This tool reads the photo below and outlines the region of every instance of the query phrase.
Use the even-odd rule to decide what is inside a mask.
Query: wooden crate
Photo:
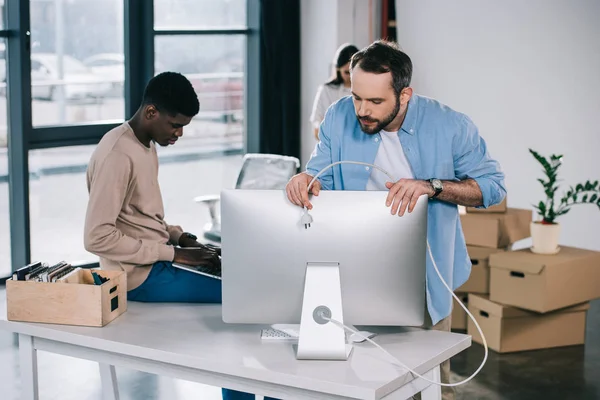
[[[127,285],[125,272],[118,271],[96,270],[101,276],[110,279],[101,285],[94,285],[91,269],[82,269],[70,277],[66,283],[60,282],[51,283],[7,280],[6,285],[7,307],[7,319],[13,321],[32,322],[99,327],[106,325],[127,310]]]

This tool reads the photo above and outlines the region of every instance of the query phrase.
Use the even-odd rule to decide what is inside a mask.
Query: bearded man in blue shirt
[[[356,161],[377,165],[399,179],[391,183],[381,171],[364,165],[340,164],[328,169],[314,182],[311,192],[316,196],[320,190],[388,190],[386,205],[391,213],[401,216],[411,211],[420,195],[428,195],[428,238],[434,259],[445,281],[455,290],[466,282],[470,274],[471,266],[459,217],[458,205],[485,208],[500,203],[506,195],[504,176],[497,161],[491,158],[485,142],[480,136],[477,128],[470,118],[435,100],[414,94],[410,86],[413,68],[411,59],[392,42],[377,41],[355,54],[351,60],[351,96],[345,97],[330,106],[319,129],[319,141],[308,163],[305,171],[293,177],[286,186],[287,198],[297,206],[312,208],[308,194],[308,186],[313,177],[329,164],[339,161]],[[452,297],[435,272],[431,259],[427,256],[426,277],[426,289],[427,326],[440,330],[450,331],[451,323]],[[450,364],[442,363],[441,378],[443,383],[449,383]],[[455,398],[452,388],[443,387],[444,400]]]

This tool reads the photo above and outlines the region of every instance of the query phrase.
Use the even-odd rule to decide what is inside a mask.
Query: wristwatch
[[[435,192],[431,198],[434,198],[438,196],[443,190],[443,185],[441,180],[432,178],[433,179],[429,179],[429,181],[431,185]]]

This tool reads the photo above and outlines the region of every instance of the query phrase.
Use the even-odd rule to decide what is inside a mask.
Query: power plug
[[[313,219],[311,215],[309,213],[308,208],[304,207],[304,212],[301,219],[301,224],[303,224],[306,230],[307,229],[308,229],[313,221]]]

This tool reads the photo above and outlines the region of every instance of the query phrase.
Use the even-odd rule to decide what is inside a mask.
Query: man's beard
[[[362,131],[367,134],[375,134],[382,130],[382,129],[388,125],[395,119],[398,114],[400,110],[400,102],[399,97],[396,100],[396,104],[392,112],[381,121],[377,120],[371,118],[366,116],[364,117],[359,117],[357,114],[357,118]],[[378,122],[375,126],[371,127],[367,127],[363,125],[362,121],[369,122]]]

